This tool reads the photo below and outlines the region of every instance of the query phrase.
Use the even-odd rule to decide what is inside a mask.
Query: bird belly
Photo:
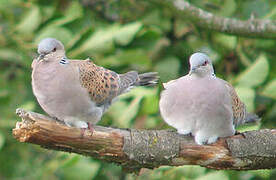
[[[224,91],[220,91],[223,86],[212,80],[208,79],[208,83],[204,82],[207,80],[202,79],[203,83],[201,80],[193,81],[183,81],[180,83],[171,84],[169,88],[163,91],[160,102],[160,111],[162,116],[166,122],[170,125],[174,127],[182,134],[192,133],[194,135],[200,132],[204,132],[204,135],[209,136],[215,135],[220,137],[232,135],[233,133],[233,121],[230,97],[226,94],[219,92],[226,92]]]
[[[80,85],[78,77],[70,76],[67,75],[67,70],[63,70],[62,74],[56,70],[49,72],[49,71],[37,73],[32,79],[33,91],[40,105],[46,113],[47,113],[51,116],[55,117],[63,121],[70,120],[90,122],[94,124],[98,122],[101,118],[103,111],[103,107],[97,107],[95,103],[91,100],[87,91]],[[69,70],[72,71],[73,69]]]

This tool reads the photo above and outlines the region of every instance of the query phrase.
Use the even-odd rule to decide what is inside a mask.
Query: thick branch
[[[16,127],[13,131],[14,137],[19,141],[37,144],[45,148],[70,152],[81,154],[106,161],[119,164],[132,171],[145,167],[150,168],[158,167],[164,165],[174,166],[185,165],[198,165],[210,168],[219,169],[227,169],[242,170],[257,169],[276,168],[276,129],[270,130],[266,129],[258,131],[252,131],[244,133],[227,138],[220,139],[217,143],[210,145],[196,145],[192,137],[180,135],[175,132],[167,130],[145,130],[123,129],[95,126],[95,130],[93,134],[88,130],[82,135],[81,129],[69,127],[46,116],[32,112],[27,112],[19,108],[16,113],[22,118],[22,122],[17,122]]]
[[[216,16],[208,12],[196,7],[192,5],[188,2],[184,0],[167,0],[165,4],[174,10],[174,12],[186,19],[199,26],[203,28],[220,32],[225,33],[241,36],[249,37],[264,38],[276,38],[276,21],[269,20],[263,19],[250,19],[246,21],[239,20],[234,18],[227,18]]]

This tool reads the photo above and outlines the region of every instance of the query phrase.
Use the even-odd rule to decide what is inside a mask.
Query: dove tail
[[[133,85],[138,86],[153,86],[157,84],[159,79],[158,73],[156,72],[149,72],[147,73],[139,74],[139,80]]]
[[[120,83],[119,81],[120,90],[118,94],[121,94],[127,92],[135,86],[152,86],[157,84],[159,77],[157,72],[150,72],[142,74],[139,74],[135,71],[131,71],[124,74],[120,74]]]
[[[257,122],[261,120],[262,119],[255,114],[251,113],[247,113],[245,118],[244,123],[250,123]]]

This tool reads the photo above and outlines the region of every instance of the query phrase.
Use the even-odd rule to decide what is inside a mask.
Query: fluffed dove
[[[89,128],[90,123],[94,124],[98,122],[116,97],[126,92],[135,86],[148,86],[155,85],[158,80],[157,72],[152,72],[141,74],[139,74],[135,71],[131,71],[124,74],[118,74],[112,71],[96,65],[91,60],[70,60],[66,58],[64,47],[61,42],[53,38],[46,38],[41,41],[38,46],[38,51],[39,57],[33,60],[32,67],[32,85],[33,91],[41,107],[51,116],[65,122],[66,125],[82,128]]]
[[[190,70],[189,74],[181,78],[164,83],[165,90],[162,92],[159,104],[162,117],[169,125],[177,129],[180,134],[191,134],[195,136],[195,142],[201,145],[206,143],[209,144],[214,143],[218,137],[225,137],[234,135],[236,126],[248,122],[253,122],[259,120],[257,115],[247,113],[245,105],[239,98],[233,87],[227,82],[215,76],[211,60],[208,56],[202,53],[194,53],[190,58]]]

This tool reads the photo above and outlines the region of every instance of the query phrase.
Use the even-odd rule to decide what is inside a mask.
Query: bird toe
[[[191,133],[191,130],[189,129],[178,129],[177,131],[178,133],[183,135],[187,135]]]
[[[207,144],[211,144],[217,141],[218,137],[217,136],[213,136],[209,138],[208,137]]]

